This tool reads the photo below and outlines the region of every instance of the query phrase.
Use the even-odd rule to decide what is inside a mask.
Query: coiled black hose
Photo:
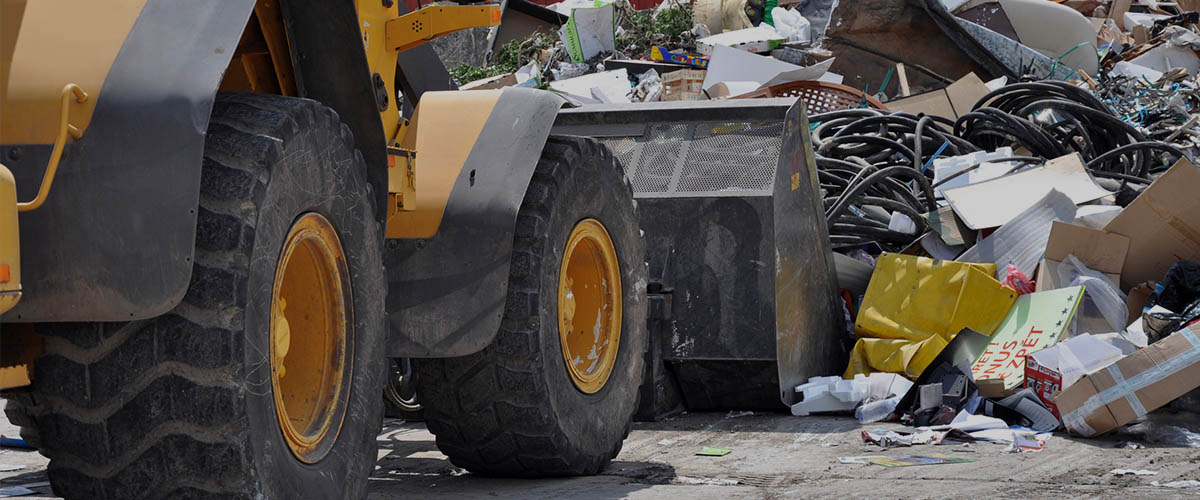
[[[1019,153],[1010,157],[986,161],[1018,163],[1009,173],[1071,153],[1078,153],[1094,176],[1118,180],[1123,190],[1148,185],[1158,170],[1186,153],[1169,143],[1147,139],[1146,134],[1120,119],[1100,99],[1083,89],[1065,82],[1043,81],[1012,84],[989,93],[955,121],[940,116],[889,113],[868,109],[850,109],[810,116],[816,165],[828,226],[835,247],[875,242],[887,250],[900,250],[912,244],[928,228],[923,215],[938,209],[935,187],[979,167],[977,163],[933,184],[933,170],[926,168],[937,157],[947,157],[1008,147]],[[918,225],[916,234],[889,230],[887,214],[902,214]]]

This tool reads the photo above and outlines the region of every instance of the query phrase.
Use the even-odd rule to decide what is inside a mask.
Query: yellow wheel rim
[[[298,460],[314,464],[326,455],[336,440],[346,410],[352,366],[350,351],[352,343],[352,307],[348,267],[337,234],[327,219],[318,213],[306,213],[293,224],[285,241],[274,278],[270,327],[270,362],[276,414],[285,441]]]
[[[559,335],[566,367],[576,387],[584,393],[594,394],[604,387],[615,365],[621,333],[622,289],[618,261],[613,243],[603,224],[597,220],[588,218],[578,223],[571,232],[560,268],[558,302]]]

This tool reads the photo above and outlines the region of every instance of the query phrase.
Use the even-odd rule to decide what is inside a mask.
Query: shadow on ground
[[[673,466],[660,462],[614,461],[598,476],[581,478],[531,479],[494,478],[475,475],[455,466],[437,448],[433,437],[420,422],[396,421],[386,421],[377,441],[379,456],[376,469],[370,479],[370,498],[393,498],[401,494],[416,494],[423,498],[536,498],[569,497],[573,499],[600,500],[626,498],[635,492],[653,485],[670,484],[676,476]]]

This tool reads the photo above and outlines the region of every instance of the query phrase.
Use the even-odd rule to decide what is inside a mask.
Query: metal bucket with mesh
[[[633,186],[645,242],[649,269],[651,309],[659,315],[651,319],[651,381],[643,395],[644,403],[658,408],[644,414],[660,414],[679,399],[689,409],[744,408],[779,408],[796,400],[791,388],[811,376],[839,374],[845,365],[841,307],[836,301],[837,285],[810,157],[807,125],[798,108],[787,114],[795,98],[757,100],[681,102],[589,106],[561,111],[552,133],[598,137],[618,158]],[[789,129],[795,134],[792,142],[784,141]]]

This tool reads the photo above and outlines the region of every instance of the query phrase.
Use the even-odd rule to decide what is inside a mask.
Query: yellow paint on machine
[[[503,90],[465,92],[428,92],[423,94],[413,118],[411,128],[406,135],[415,137],[411,148],[418,152],[415,161],[416,198],[414,211],[395,212],[388,218],[386,236],[390,238],[427,238],[435,235],[441,222],[452,189]]]
[[[87,90],[93,97],[72,113],[72,123],[85,133],[104,82],[119,51],[147,0],[66,0],[46,1],[0,0],[0,143],[17,144],[53,144],[57,133],[59,102],[64,84],[75,83]]]
[[[16,305],[21,296],[20,252],[17,207],[17,201],[15,183],[12,173],[0,163],[0,314],[6,312]]]
[[[358,0],[356,4],[364,50],[371,71],[378,74],[386,90],[389,103],[388,108],[380,111],[380,117],[385,136],[391,142],[400,127],[401,116],[396,105],[397,91],[394,85],[396,68],[396,51],[389,48],[386,42],[386,22],[396,16],[396,8],[384,6],[391,3],[377,0]]]

